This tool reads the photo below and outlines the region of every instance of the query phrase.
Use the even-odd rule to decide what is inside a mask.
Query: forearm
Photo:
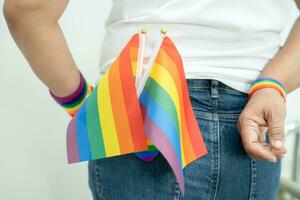
[[[285,87],[288,92],[292,91],[300,86],[300,29],[300,18],[298,18],[293,27],[284,46],[282,47],[270,62],[266,65],[261,74],[260,77],[270,77],[276,79],[282,83]]]
[[[79,86],[79,74],[74,61],[68,48],[63,34],[58,22],[58,20],[64,9],[67,4],[67,1],[61,0],[52,0],[52,3],[46,4],[48,3],[42,4],[43,3],[33,4],[39,1],[30,1],[33,5],[24,5],[25,1],[17,0],[24,3],[15,3],[6,1],[4,5],[4,10],[5,16],[10,32],[19,48],[29,63],[33,71],[38,77],[52,92],[58,96],[65,96],[70,94]]]

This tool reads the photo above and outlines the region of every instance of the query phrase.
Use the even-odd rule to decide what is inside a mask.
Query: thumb
[[[271,117],[267,120],[268,122],[269,133],[270,139],[270,145],[276,149],[280,149],[284,148],[285,135],[284,130],[284,117],[279,116],[281,115],[277,115],[273,117]]]

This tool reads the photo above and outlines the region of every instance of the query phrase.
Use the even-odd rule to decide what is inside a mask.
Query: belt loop
[[[211,80],[210,90],[211,92],[211,98],[218,98],[219,96],[218,91],[218,87],[219,81],[217,80]]]

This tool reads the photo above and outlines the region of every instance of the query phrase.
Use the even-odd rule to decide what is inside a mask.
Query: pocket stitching
[[[95,177],[96,181],[96,191],[99,199],[100,197],[103,200],[109,200],[109,199],[105,197],[103,190],[101,186],[99,178],[100,174],[100,172],[99,167],[97,163],[95,163],[95,171],[96,179]]]

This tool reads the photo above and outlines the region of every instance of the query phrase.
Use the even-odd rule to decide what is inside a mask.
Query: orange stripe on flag
[[[131,152],[135,149],[133,149],[133,145],[131,139],[131,131],[129,125],[128,117],[124,100],[120,76],[120,69],[119,71],[120,65],[118,57],[111,67],[109,73],[110,74],[109,78],[110,92],[112,104],[112,108],[117,132],[120,149],[121,154]]]

